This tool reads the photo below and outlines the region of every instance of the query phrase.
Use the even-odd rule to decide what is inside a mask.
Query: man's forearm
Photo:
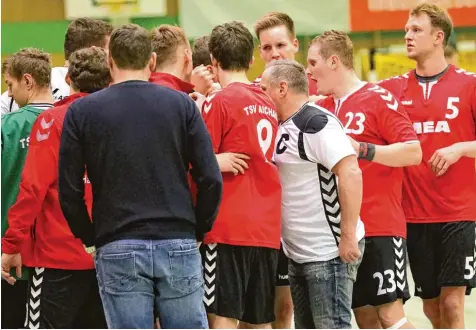
[[[470,141],[466,142],[462,142],[458,144],[460,145],[462,152],[462,156],[468,157],[471,158],[476,158],[476,141]]]
[[[421,161],[422,157],[422,153],[420,145],[417,141],[414,143],[396,143],[389,145],[375,145],[375,155],[372,161],[379,164],[391,167],[401,167],[414,165],[418,165]]]
[[[341,237],[355,237],[357,224],[360,212],[362,200],[362,175],[360,169],[358,168],[350,168],[343,173],[338,178],[338,184],[339,200],[341,208]]]

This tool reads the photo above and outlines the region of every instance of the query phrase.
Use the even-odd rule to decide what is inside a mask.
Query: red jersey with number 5
[[[329,97],[318,101],[317,104],[332,111],[337,116],[344,126],[346,133],[358,142],[366,142],[378,145],[388,145],[396,143],[418,143],[418,139],[413,129],[410,121],[394,96],[386,90],[373,84],[363,82],[361,87],[356,91],[340,99]],[[395,236],[406,237],[406,221],[402,206],[402,189],[403,173],[402,168],[386,166],[365,160],[359,160],[359,165],[362,171],[363,181],[363,198],[360,216],[365,226],[366,237],[379,236]]]
[[[436,150],[464,141],[474,141],[476,137],[476,75],[450,65],[446,72],[435,81],[427,82],[420,82],[413,71],[406,74],[382,81],[378,84],[388,89],[397,97],[405,108],[421,143],[423,159],[420,165],[404,168],[403,205],[408,223],[429,223],[476,220],[476,179],[474,159],[463,157],[457,162],[449,167],[446,173],[438,177],[431,170],[429,161]]]
[[[258,86],[234,82],[221,90],[210,95],[203,104],[202,111],[203,117],[209,131],[216,154],[228,152],[241,153],[248,155],[251,159],[247,161],[250,168],[244,174],[222,173],[224,185],[222,200],[218,214],[212,229],[205,237],[204,243],[220,243],[241,246],[249,246],[266,247],[279,249],[281,232],[281,188],[278,170],[272,162],[272,158],[278,123],[276,110],[273,103]]]

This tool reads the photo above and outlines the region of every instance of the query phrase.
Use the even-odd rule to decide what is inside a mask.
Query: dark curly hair
[[[72,86],[76,90],[85,93],[92,93],[102,89],[108,87],[111,82],[111,78],[107,60],[107,55],[105,50],[99,47],[93,46],[89,48],[83,48],[72,53],[70,57],[68,72]]]

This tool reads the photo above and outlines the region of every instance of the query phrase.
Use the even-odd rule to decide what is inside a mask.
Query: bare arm
[[[462,156],[468,157],[471,158],[476,158],[476,141],[470,141],[468,142],[463,142],[459,143],[462,151]]]
[[[356,262],[360,258],[361,253],[358,247],[357,227],[358,223],[362,200],[362,173],[359,167],[355,152],[338,119],[331,115],[328,115],[323,112],[317,114],[309,120],[306,128],[308,133],[319,132],[316,134],[306,134],[305,136],[309,144],[309,149],[314,152],[312,155],[316,161],[332,171],[337,177],[340,208],[340,239],[338,243],[339,254],[343,262],[348,263]]]
[[[378,97],[379,102],[375,110],[377,127],[384,141],[386,141],[386,145],[373,145],[362,140],[356,151],[358,155],[359,159],[365,159],[389,167],[402,167],[420,164],[422,159],[422,151],[419,141],[412,124],[402,107],[394,108],[398,103],[389,92],[387,92],[389,97],[393,99],[391,107],[389,103]],[[368,153],[366,158],[365,156],[366,150]],[[353,145],[355,149],[355,143]]]
[[[447,171],[450,166],[458,161],[462,157],[476,158],[476,141],[470,141],[464,142],[456,143],[450,146],[443,148],[439,149],[434,153],[429,161],[431,168],[437,176],[443,175]]]
[[[421,164],[422,156],[421,144],[417,142],[413,143],[405,143],[399,142],[388,145],[379,145],[367,144],[358,142],[349,137],[356,152],[360,158],[366,159],[363,155],[365,148],[369,149],[374,148],[374,153],[373,158],[371,161],[379,164],[391,167],[402,167]]]
[[[331,170],[338,176],[338,184],[339,200],[341,207],[341,239],[356,240],[356,229],[359,217],[361,207],[363,190],[362,183],[362,173],[359,167],[356,156],[351,155],[341,159]]]
[[[375,146],[375,156],[373,162],[377,163],[391,167],[402,167],[406,166],[417,165],[421,163],[422,157],[422,152],[421,148],[420,143],[396,143],[384,146],[378,145]]]

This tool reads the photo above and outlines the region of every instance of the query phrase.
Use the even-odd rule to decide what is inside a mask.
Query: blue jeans
[[[116,329],[127,328],[150,329],[154,328],[155,318],[159,318],[162,328],[190,328],[201,329],[208,328],[207,317],[203,302],[204,291],[201,258],[195,239],[174,239],[157,241],[143,240],[120,240],[105,245],[98,249],[96,257],[96,267],[98,281],[108,327]]]
[[[289,279],[294,308],[295,329],[340,329],[351,328],[352,309],[351,311],[353,284],[356,279],[357,271],[361,261],[361,257],[356,263],[346,264],[338,257],[328,261],[299,264],[291,260],[289,263]],[[363,256],[364,244],[364,239],[358,244]]]

